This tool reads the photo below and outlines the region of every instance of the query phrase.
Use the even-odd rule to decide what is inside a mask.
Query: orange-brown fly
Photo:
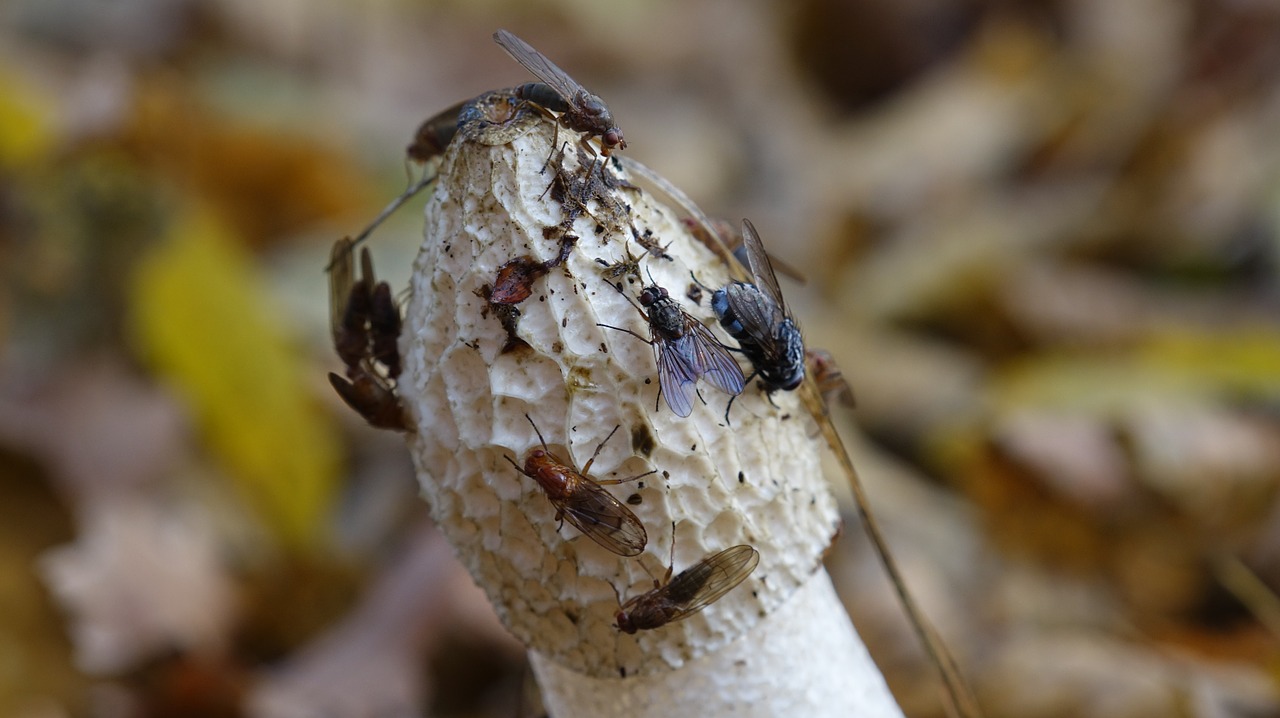
[[[639,519],[625,506],[602,487],[631,481],[653,474],[656,470],[623,479],[600,480],[590,477],[587,472],[605,444],[619,430],[619,425],[601,442],[581,470],[562,460],[550,452],[545,441],[531,418],[526,415],[537,434],[542,447],[529,450],[523,468],[509,457],[504,457],[521,473],[536,481],[556,510],[556,521],[567,521],[597,543],[616,554],[627,557],[639,555],[647,545],[647,534]]]
[[[521,303],[531,295],[533,282],[564,262],[568,257],[578,238],[567,234],[562,236],[558,256],[546,261],[539,261],[527,254],[509,261],[500,267],[488,300],[492,303],[509,305]]]
[[[673,530],[672,561],[662,581],[654,580],[655,589],[623,602],[615,616],[616,628],[631,635],[641,630],[651,630],[688,617],[702,610],[722,597],[746,579],[758,565],[759,553],[750,545],[737,545],[706,557],[672,578],[674,563],[674,534]]]

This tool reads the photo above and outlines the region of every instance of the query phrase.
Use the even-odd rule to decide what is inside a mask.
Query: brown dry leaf
[[[420,715],[433,687],[424,683],[424,661],[448,632],[464,633],[469,644],[480,640],[518,654],[521,649],[499,625],[491,608],[434,527],[422,526],[412,533],[404,554],[389,565],[356,607],[340,622],[292,655],[284,664],[264,677],[249,696],[249,714],[261,718],[305,718],[321,713],[337,718],[356,718],[373,715]]]
[[[1039,482],[1053,495],[1097,515],[1119,512],[1136,497],[1129,479],[1130,469],[1128,459],[1112,427],[1093,417],[1031,410],[1015,412],[999,421],[992,431],[993,444],[1007,459],[1024,467],[1031,478]]]
[[[989,718],[1078,718],[1150,718],[1154,716],[1189,716],[1186,706],[1189,700],[1183,676],[1155,653],[1100,634],[1077,631],[1023,631],[1013,636],[1000,650],[983,676],[979,688],[980,700]]]
[[[56,380],[27,395],[18,395],[17,387],[9,387],[9,396],[0,399],[0,435],[6,442],[31,452],[44,463],[57,485],[82,507],[121,493],[127,493],[165,475],[188,450],[186,417],[171,395],[147,383],[127,369],[119,357],[101,355],[61,365]]]
[[[225,647],[234,613],[234,591],[222,561],[219,541],[200,505],[165,505],[140,499],[98,502],[82,516],[80,534],[75,544],[50,550],[41,559],[39,569],[45,581],[71,618],[71,631],[77,668],[92,675],[114,675],[131,669],[144,660],[178,649],[195,653],[219,652]]]
[[[4,669],[0,671],[0,716],[68,715],[70,710],[81,710],[85,689],[85,678],[71,667],[71,649],[66,639],[62,618],[43,584],[32,568],[38,556],[50,547],[70,540],[73,531],[71,516],[36,464],[6,449],[0,453],[0,544],[0,641],[6,656]]]
[[[1206,531],[1223,539],[1255,528],[1273,505],[1280,480],[1280,423],[1214,408],[1148,407],[1136,411],[1124,422],[1125,434],[1132,451],[1138,480],[1146,487],[1170,502],[1180,513],[1193,518]]]
[[[179,84],[154,81],[141,86],[135,113],[121,140],[138,158],[140,162],[177,181],[202,201],[209,203],[234,227],[236,235],[255,246],[328,220],[359,217],[378,203],[370,193],[368,180],[349,157],[335,149],[310,139],[305,131],[291,133],[252,126],[217,113]]]

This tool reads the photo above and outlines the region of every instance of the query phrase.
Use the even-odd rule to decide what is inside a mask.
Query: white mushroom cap
[[[506,626],[540,656],[584,675],[614,677],[667,671],[727,644],[775,610],[816,571],[839,523],[834,499],[820,469],[818,431],[792,394],[775,394],[776,409],[756,387],[749,387],[733,406],[731,427],[724,422],[727,395],[701,383],[702,398],[689,418],[676,417],[658,397],[657,369],[652,348],[632,335],[596,326],[602,322],[648,336],[648,328],[638,313],[603,275],[598,259],[610,264],[641,253],[625,221],[601,229],[590,216],[579,217],[571,231],[580,238],[565,264],[533,282],[533,295],[521,303],[518,333],[530,349],[503,353],[508,336],[482,294],[504,263],[523,254],[547,261],[558,253],[560,238],[543,234],[563,221],[562,207],[547,190],[555,164],[543,172],[556,129],[543,121],[507,144],[491,145],[458,139],[444,156],[437,187],[427,205],[424,243],[415,265],[401,348],[406,362],[398,393],[419,429],[409,439],[427,501],[458,555],[490,597]],[[554,509],[536,483],[510,466],[539,444],[526,414],[535,422],[555,454],[580,467],[617,424],[623,429],[605,446],[590,473],[598,478],[627,477],[657,468],[659,473],[634,483],[607,487],[634,512],[648,530],[648,547],[636,560],[616,556],[567,524],[558,529]],[[650,590],[668,566],[672,521],[677,524],[674,568],[678,572],[721,548],[746,543],[759,549],[760,565],[742,585],[694,617],[658,629],[625,636],[613,626],[619,601]],[[706,291],[699,306],[686,297],[692,274],[709,286],[722,286],[729,276],[720,261],[686,232],[672,212],[638,190],[618,189],[615,195],[630,206],[630,224],[664,246],[674,261],[645,256],[640,267],[699,321],[715,324]],[[641,284],[623,284],[633,298]],[[575,139],[560,127],[559,142]]]

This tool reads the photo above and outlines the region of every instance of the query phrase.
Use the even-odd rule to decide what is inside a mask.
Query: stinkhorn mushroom
[[[558,718],[577,716],[901,716],[838,600],[821,562],[840,525],[835,500],[819,465],[823,439],[795,395],[746,387],[726,417],[727,394],[700,382],[689,417],[677,416],[659,394],[659,371],[648,325],[635,303],[643,287],[658,285],[729,347],[734,342],[717,327],[706,287],[723,287],[731,278],[720,256],[694,238],[672,211],[630,183],[621,165],[586,148],[584,138],[508,92],[486,95],[463,110],[458,133],[442,156],[436,185],[427,202],[424,243],[414,266],[400,347],[404,368],[396,388],[409,421],[409,441],[425,498],[444,533],[509,630],[526,644],[548,708]],[[519,468],[538,450],[576,471],[594,457],[588,477],[605,481],[656,472],[626,483],[603,487],[648,530],[641,552],[628,558],[565,521],[539,485]],[[759,565],[738,585],[701,611],[632,635],[618,629],[620,605],[718,552],[740,545],[755,547]],[[498,281],[527,283],[518,304],[491,301]],[[511,266],[545,268],[512,277]]]

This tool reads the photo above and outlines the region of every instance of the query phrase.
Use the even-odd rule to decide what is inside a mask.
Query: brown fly
[[[669,407],[677,416],[686,417],[692,413],[692,401],[698,380],[704,378],[714,387],[731,395],[738,395],[746,385],[741,369],[725,347],[719,342],[707,327],[688,314],[664,288],[654,284],[642,288],[636,308],[650,326],[649,340],[629,330],[605,324],[597,325],[628,333],[654,346],[659,373],[660,394],[665,395]]]
[[[474,100],[465,100],[454,105],[423,122],[416,131],[412,142],[406,149],[406,154],[409,159],[419,164],[425,164],[441,156],[458,131],[460,115],[464,107]]]
[[[517,95],[548,110],[561,113],[558,121],[567,128],[600,138],[602,155],[608,156],[614,149],[625,149],[627,145],[621,132],[603,100],[590,92],[533,47],[510,32],[500,29],[492,37],[507,53],[541,81],[520,86],[516,90]]]
[[[600,443],[581,471],[552,454],[532,419],[527,416],[543,448],[529,450],[523,468],[509,457],[504,457],[521,473],[536,481],[556,510],[556,520],[562,523],[565,519],[584,534],[613,553],[627,557],[639,555],[647,545],[647,534],[639,519],[625,506],[602,487],[631,481],[653,474],[656,470],[623,479],[597,480],[588,475],[591,466],[603,447],[618,430],[619,425]]]
[[[386,282],[377,282],[368,249],[361,252],[361,277],[356,279],[352,259],[352,240],[344,237],[332,245],[330,266],[330,328],[335,349],[346,368],[346,378],[330,372],[329,381],[344,402],[375,427],[407,431],[409,422],[395,391],[395,380],[402,368],[397,344],[402,326],[401,313]]]
[[[707,557],[671,578],[674,562],[669,566],[662,582],[655,580],[655,589],[623,602],[615,616],[617,629],[632,635],[641,630],[651,630],[688,617],[702,610],[722,597],[745,580],[757,566],[759,561],[759,552],[750,545],[736,545]],[[674,540],[672,550],[674,556]]]
[[[491,293],[487,300],[494,304],[514,305],[522,302],[532,294],[532,283],[563,263],[568,257],[578,238],[567,234],[562,236],[558,256],[546,261],[539,261],[528,255],[524,255],[509,261],[500,267]]]

